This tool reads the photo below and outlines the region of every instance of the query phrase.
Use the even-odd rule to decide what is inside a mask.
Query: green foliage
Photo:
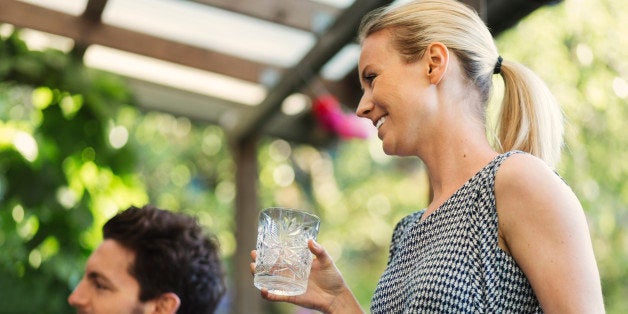
[[[146,199],[142,187],[132,175],[134,154],[127,149],[114,149],[108,140],[109,128],[108,123],[116,110],[131,101],[129,93],[119,93],[125,90],[121,81],[110,76],[89,71],[73,58],[58,51],[30,51],[15,33],[0,41],[0,110],[0,242],[3,252],[0,256],[0,307],[18,313],[34,313],[44,309],[58,313],[70,311],[65,300],[82,273],[84,259],[99,241],[100,234],[98,228],[107,216],[124,206]]]
[[[141,162],[137,162],[135,175],[138,180],[145,183],[149,199],[158,207],[189,213],[197,217],[202,225],[217,236],[221,244],[221,254],[228,260],[235,251],[234,221],[233,212],[235,193],[234,173],[235,169],[223,131],[219,127],[195,124],[186,118],[176,118],[169,114],[150,112],[141,114],[133,110],[125,110],[120,112],[117,119],[130,130],[129,146],[134,147]],[[225,263],[229,266],[233,263]]]
[[[234,170],[222,130],[218,127],[195,124],[186,119],[160,113],[140,113],[133,105],[134,100],[121,79],[112,75],[88,69],[73,57],[54,50],[31,51],[16,33],[0,41],[0,121],[0,244],[3,252],[0,256],[0,308],[15,313],[36,313],[46,308],[50,313],[66,313],[71,311],[65,300],[82,275],[86,258],[101,240],[100,228],[105,221],[119,210],[131,205],[142,205],[148,201],[160,207],[192,213],[219,238],[223,255],[228,259],[235,249],[233,218],[233,200],[235,195]]]

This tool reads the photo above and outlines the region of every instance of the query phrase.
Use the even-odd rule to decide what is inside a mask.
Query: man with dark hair
[[[80,313],[172,313],[187,314],[213,313],[225,291],[224,276],[218,252],[218,243],[214,238],[206,236],[195,219],[185,215],[164,210],[149,205],[141,208],[131,207],[110,219],[103,227],[104,240],[88,259],[84,276],[72,294],[68,297],[68,302]]]

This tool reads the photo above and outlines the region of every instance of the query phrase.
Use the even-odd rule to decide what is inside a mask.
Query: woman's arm
[[[304,307],[321,311],[328,314],[343,313],[351,314],[354,313],[363,313],[357,300],[344,281],[342,276],[330,257],[321,245],[310,239],[308,243],[310,251],[315,255],[309,277],[307,290],[304,294],[295,296],[285,296],[272,294],[265,290],[261,292],[262,297],[270,301],[289,302]],[[252,250],[251,255],[254,261],[256,257],[256,252]],[[255,264],[251,262],[251,272],[254,272]]]
[[[525,273],[544,311],[548,313],[604,313],[604,307],[599,275],[584,212],[577,198],[569,187],[542,161],[528,154],[516,154],[505,160],[496,175],[495,191],[499,225],[498,224],[500,246],[512,256]]]

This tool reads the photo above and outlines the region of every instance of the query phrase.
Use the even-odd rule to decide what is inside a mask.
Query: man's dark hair
[[[177,313],[184,314],[213,313],[225,291],[224,276],[218,252],[218,241],[212,236],[204,234],[196,219],[186,215],[172,212],[148,205],[141,208],[133,206],[111,218],[103,227],[103,235],[105,239],[111,239],[135,253],[135,261],[129,270],[130,274],[138,280],[140,288],[139,299],[143,302],[153,299],[164,293],[171,292],[176,294],[182,302]]]

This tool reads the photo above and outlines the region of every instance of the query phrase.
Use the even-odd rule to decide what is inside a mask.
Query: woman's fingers
[[[321,263],[325,263],[327,262],[329,258],[324,248],[314,240],[310,239],[309,241],[308,239],[308,246],[310,250],[315,256],[319,261]]]
[[[251,274],[253,274],[255,273],[256,257],[256,250],[252,250],[250,254],[253,261],[253,262],[250,263],[250,268]]]

